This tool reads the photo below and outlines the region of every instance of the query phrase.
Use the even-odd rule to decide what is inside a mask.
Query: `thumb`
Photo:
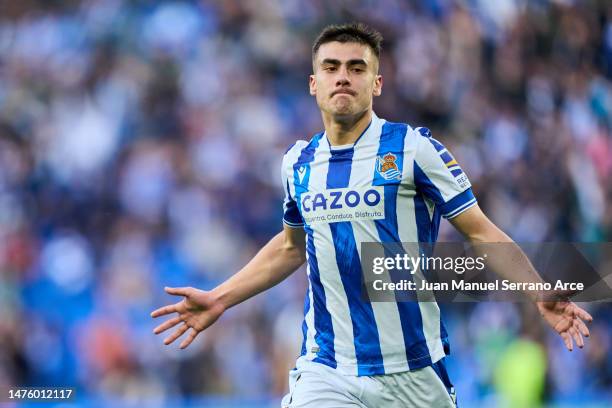
[[[192,289],[191,287],[175,287],[177,288],[171,287],[165,287],[164,289],[168,294],[182,296],[189,296],[190,293]]]

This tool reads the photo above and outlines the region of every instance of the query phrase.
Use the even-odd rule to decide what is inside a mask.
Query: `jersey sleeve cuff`
[[[454,197],[449,201],[440,206],[440,208],[443,218],[450,219],[458,215],[478,203],[473,193],[471,188],[468,189]]]
[[[284,218],[283,219],[283,223],[288,226],[292,228],[299,228],[304,226],[304,223],[302,222],[293,222],[289,221]]]

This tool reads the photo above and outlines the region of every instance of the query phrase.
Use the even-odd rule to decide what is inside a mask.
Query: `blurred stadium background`
[[[491,218],[517,241],[611,241],[612,233],[612,3],[608,1],[435,0],[423,1],[200,1],[0,1],[0,386],[29,385],[76,386],[82,406],[254,406],[278,406],[299,348],[305,275],[302,270],[279,286],[230,311],[186,351],[164,345],[152,332],[151,310],[172,300],[162,290],[164,285],[211,288],[241,267],[281,226],[280,158],[293,140],[308,138],[322,126],[314,99],[307,94],[307,76],[311,71],[310,46],[318,31],[328,23],[362,20],[385,34],[382,70],[385,80],[383,95],[374,102],[380,117],[427,127],[452,150],[470,177],[481,206]],[[604,303],[586,305],[595,318],[586,350],[565,352],[561,340],[541,324],[533,309],[517,303],[443,304],[453,351],[447,362],[462,407],[610,406],[612,399],[612,307]],[[444,222],[440,240],[460,239]]]

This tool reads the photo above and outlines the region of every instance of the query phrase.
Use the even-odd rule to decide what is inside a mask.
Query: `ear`
[[[383,77],[380,75],[376,75],[374,83],[373,92],[373,96],[380,96],[382,92],[383,81]]]
[[[316,80],[315,75],[310,75],[309,78],[309,89],[310,95],[316,95]]]

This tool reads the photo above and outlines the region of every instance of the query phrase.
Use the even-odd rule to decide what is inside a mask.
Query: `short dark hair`
[[[323,29],[316,39],[313,45],[312,52],[313,61],[321,45],[331,42],[336,41],[343,43],[352,42],[368,45],[379,60],[382,47],[383,36],[377,31],[362,23],[347,23],[349,24],[329,25]]]

